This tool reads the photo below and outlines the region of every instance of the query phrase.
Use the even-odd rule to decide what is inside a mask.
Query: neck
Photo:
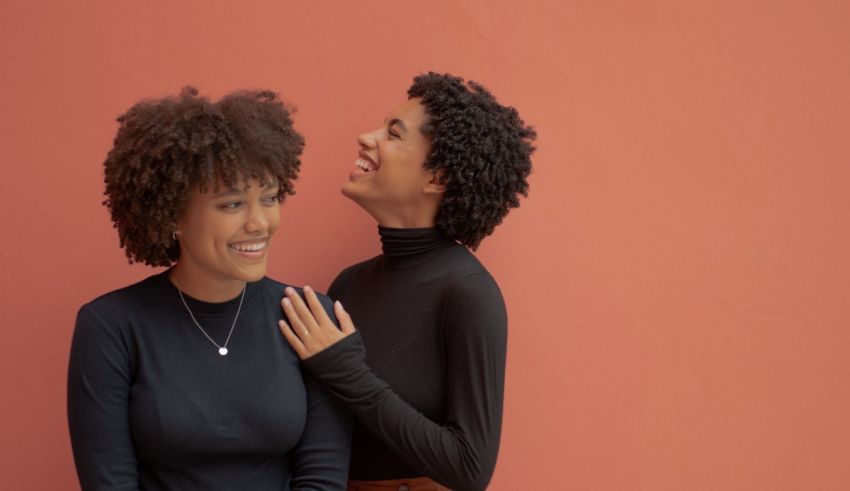
[[[245,286],[245,282],[229,278],[223,278],[198,269],[183,261],[176,264],[169,273],[169,280],[184,293],[197,300],[213,303],[225,302],[234,298],[240,294]]]
[[[420,199],[412,200],[406,203],[390,203],[371,200],[347,193],[343,187],[343,194],[353,201],[374,218],[380,226],[390,228],[427,228],[435,226],[437,213],[442,199],[442,194],[426,194]]]
[[[420,228],[431,228],[435,226],[434,220],[426,220],[406,219],[402,217],[385,217],[383,218],[375,217],[379,226],[387,228],[405,229]]]
[[[396,207],[389,209],[370,209],[363,207],[367,212],[374,217],[381,227],[392,228],[430,228],[435,226],[436,212],[436,207],[415,207],[407,209]]]

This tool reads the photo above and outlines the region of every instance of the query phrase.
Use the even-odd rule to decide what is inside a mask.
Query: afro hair
[[[416,77],[408,91],[409,98],[420,98],[429,119],[420,130],[431,139],[431,150],[425,163],[426,168],[435,172],[439,180],[446,188],[437,213],[436,226],[453,239],[474,250],[486,236],[490,235],[511,209],[519,206],[519,198],[528,194],[527,178],[531,170],[530,156],[534,151],[535,130],[523,122],[515,108],[501,105],[487,89],[478,83],[447,74],[428,73]]]
[[[279,183],[279,200],[294,194],[293,181],[297,178],[304,139],[294,129],[290,114],[293,110],[285,106],[276,93],[269,91],[236,91],[215,102],[199,95],[194,87],[185,87],[178,96],[139,102],[118,118],[119,128],[113,146],[104,163],[106,205],[130,263],[141,262],[151,266],[170,266],[179,257],[179,246],[172,236],[175,224],[185,209],[191,191],[235,187],[253,180]]]

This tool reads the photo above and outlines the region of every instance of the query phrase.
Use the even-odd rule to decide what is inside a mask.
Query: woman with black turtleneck
[[[304,361],[304,365],[356,416],[352,447],[349,490],[407,489],[411,490],[484,489],[491,478],[497,457],[502,411],[507,324],[504,302],[494,279],[467,248],[476,248],[526,192],[535,132],[522,122],[514,108],[502,106],[480,85],[451,76],[431,73],[416,78],[408,93],[410,99],[392,111],[381,128],[359,136],[360,154],[343,192],[378,220],[383,254],[343,270],[329,289],[342,330],[336,329],[312,290],[305,286],[306,303],[290,288],[282,303],[289,322],[281,321],[281,332]]]

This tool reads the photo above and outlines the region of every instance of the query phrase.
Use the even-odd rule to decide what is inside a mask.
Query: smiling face
[[[342,187],[342,193],[357,203],[385,226],[405,227],[432,226],[443,187],[434,183],[434,174],[424,166],[431,148],[430,140],[419,130],[427,120],[425,109],[417,97],[406,101],[394,109],[379,128],[358,136],[360,150],[348,180]]]
[[[278,225],[280,204],[278,197],[279,187],[277,183],[268,183],[264,186],[259,181],[251,180],[243,188],[200,191],[196,190],[191,194],[186,209],[176,224],[177,235],[180,245],[180,254],[171,276],[177,286],[196,298],[211,301],[222,294],[227,301],[233,291],[238,293],[245,282],[257,281],[265,275],[269,242]]]

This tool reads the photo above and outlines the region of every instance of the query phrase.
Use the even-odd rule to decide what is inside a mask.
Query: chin
[[[368,208],[366,200],[364,200],[363,196],[359,194],[356,190],[351,189],[351,187],[347,186],[348,182],[346,185],[343,185],[340,190],[342,195],[353,201],[361,207],[368,211]]]
[[[355,200],[356,192],[353,191],[350,186],[350,182],[346,182],[341,186],[340,191],[342,195],[350,199]]]
[[[255,282],[260,280],[266,275],[267,269],[266,264],[261,267],[248,269],[243,269],[239,271],[238,278],[240,281],[251,282]]]
[[[254,275],[246,276],[243,280],[243,281],[251,283],[252,282],[256,282],[261,280],[265,275],[265,271],[262,272],[262,273]]]

